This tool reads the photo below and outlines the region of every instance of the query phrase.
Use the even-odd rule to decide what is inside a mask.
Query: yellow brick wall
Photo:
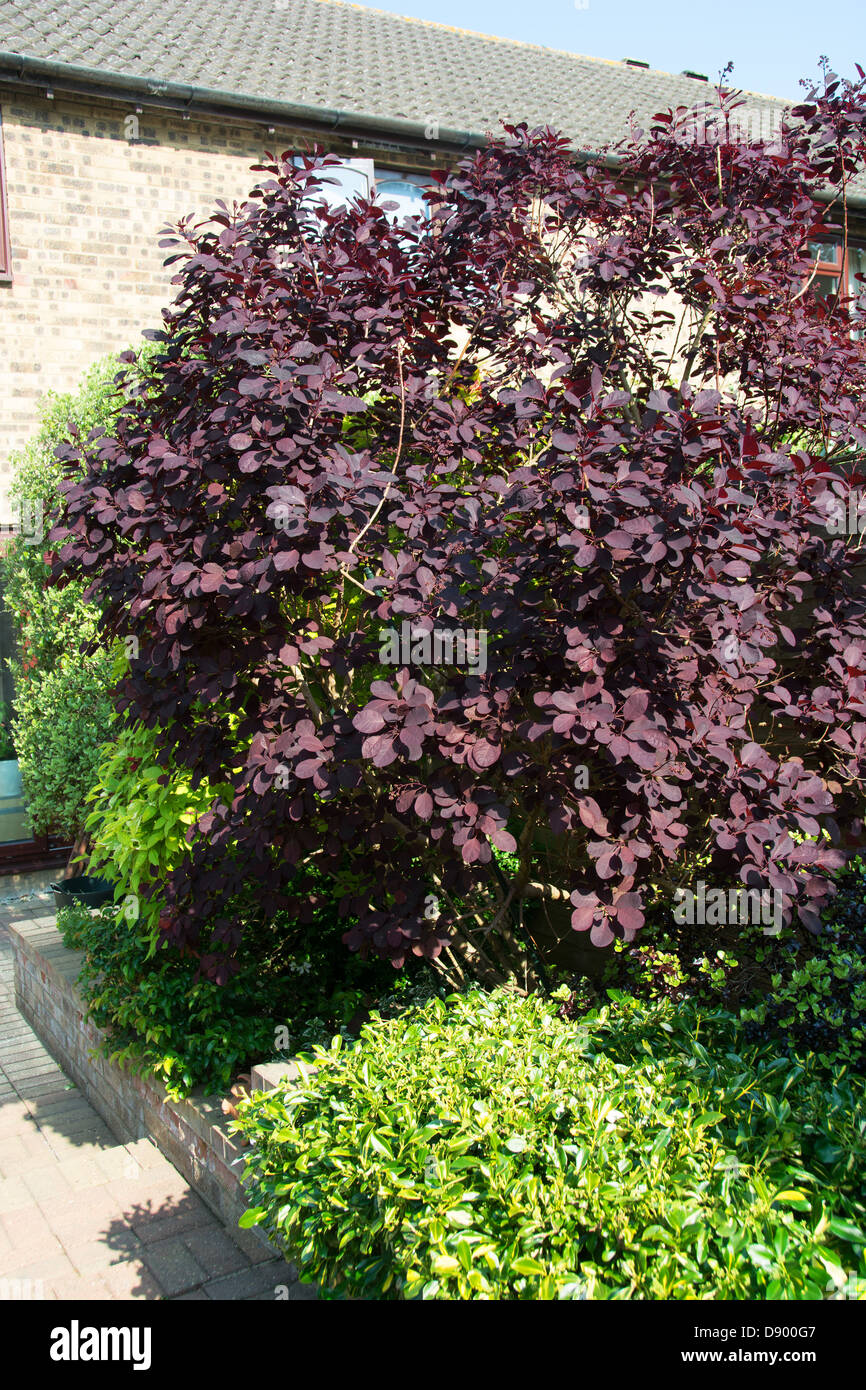
[[[257,181],[249,169],[267,149],[311,147],[312,137],[278,126],[273,136],[262,126],[144,109],[138,120],[138,141],[126,138],[124,118],[135,114],[135,106],[65,97],[28,96],[0,89],[12,254],[12,284],[0,284],[0,524],[12,520],[6,496],[11,453],[29,439],[38,421],[37,402],[46,390],[66,391],[75,386],[84,370],[103,354],[139,344],[143,329],[161,324],[160,309],[171,301],[170,272],[162,263],[168,252],[158,247],[160,229],[187,214],[205,215],[219,197],[229,204],[245,196]],[[343,146],[339,152],[366,158],[374,151]],[[388,168],[406,162],[389,154]]]

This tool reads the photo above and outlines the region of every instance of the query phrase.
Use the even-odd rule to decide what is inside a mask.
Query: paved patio
[[[259,1258],[242,1251],[234,1237],[148,1139],[121,1145],[45,1048],[15,1007],[12,951],[7,929],[8,921],[54,917],[49,895],[0,906],[0,1298],[226,1300],[310,1299],[316,1291],[297,1282],[290,1267],[263,1247]]]

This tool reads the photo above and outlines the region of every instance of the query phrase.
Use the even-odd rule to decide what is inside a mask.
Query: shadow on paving
[[[137,1202],[125,1208],[121,1218],[108,1224],[101,1238],[107,1251],[113,1258],[112,1284],[119,1289],[121,1269],[125,1274],[125,1291],[118,1297],[173,1300],[268,1301],[315,1299],[318,1293],[314,1287],[298,1283],[294,1268],[262,1244],[260,1254],[251,1255],[239,1247],[228,1229],[219,1222],[196,1194],[189,1190],[185,1195],[166,1200]]]
[[[269,1300],[316,1298],[316,1288],[298,1283],[293,1269],[270,1247],[224,1225],[148,1138],[122,1144],[61,1068],[15,1006],[11,944],[0,919],[0,1298],[23,1296],[19,1291],[26,1285],[29,1297],[76,1301],[128,1299]],[[32,914],[23,908],[13,914],[19,920]]]

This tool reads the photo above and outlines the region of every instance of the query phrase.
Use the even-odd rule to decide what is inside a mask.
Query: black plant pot
[[[114,895],[114,885],[103,877],[79,876],[65,879],[51,885],[54,896],[56,910],[70,906],[74,903],[81,903],[90,908],[97,908],[112,900]]]

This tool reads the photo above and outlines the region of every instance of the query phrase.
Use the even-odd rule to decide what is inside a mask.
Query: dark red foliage
[[[436,958],[447,940],[470,971],[497,979],[513,964],[526,896],[572,896],[574,926],[601,944],[639,930],[645,907],[697,872],[777,890],[813,929],[846,833],[856,840],[863,791],[866,642],[862,580],[846,538],[829,534],[822,506],[864,482],[866,362],[845,301],[819,303],[803,288],[811,269],[806,243],[829,234],[823,197],[863,168],[863,88],[834,83],[802,105],[775,144],[693,143],[688,112],[666,113],[619,151],[619,166],[576,167],[556,134],[513,128],[440,182],[430,221],[392,225],[375,201],[329,210],[312,199],[321,160],[273,159],[248,203],[174,239],[178,299],[167,314],[151,383],[123,412],[115,438],[70,446],[65,518],[54,533],[57,578],[84,577],[104,605],[106,634],[137,637],[139,653],[117,693],[126,716],[160,728],[167,756],[234,791],[201,820],[186,863],[167,884],[170,934],[193,946],[206,920],[231,950],[237,931],[230,904],[242,881],[257,880],[265,911],[283,902],[297,864],[353,869],[358,887],[345,898],[348,945],[403,961],[410,952]],[[389,670],[378,659],[382,627],[486,630],[486,672],[417,664]],[[490,847],[517,853],[518,870],[500,874]]]

